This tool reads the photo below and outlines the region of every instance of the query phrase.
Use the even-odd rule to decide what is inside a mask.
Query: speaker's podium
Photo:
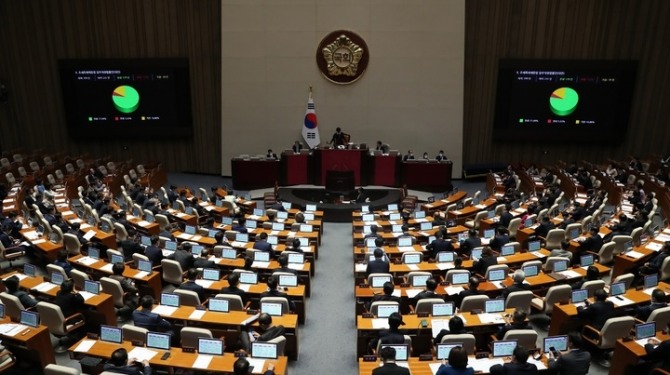
[[[355,179],[353,171],[326,171],[326,179],[325,188],[327,192],[333,194],[338,194],[347,195],[355,190]]]
[[[356,186],[367,185],[367,178],[363,179],[365,172],[364,157],[368,152],[367,147],[361,148],[340,149],[334,148],[323,148],[315,150],[314,156],[316,158],[314,166],[320,168],[319,172],[315,173],[316,185],[328,186],[327,180],[329,172],[349,172],[353,178],[353,186],[349,185],[353,191]],[[338,177],[333,177],[337,180],[346,179],[344,173]]]

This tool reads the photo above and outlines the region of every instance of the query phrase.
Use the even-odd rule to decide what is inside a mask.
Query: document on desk
[[[614,297],[608,297],[607,300],[613,303],[616,307],[631,305],[635,303],[631,300],[625,297],[621,296],[616,296]]]
[[[546,365],[540,360],[536,360],[532,358],[528,358],[527,362],[533,364],[535,364],[538,370],[542,371],[547,369]]]
[[[646,249],[658,252],[663,246],[663,244],[656,242],[651,242],[645,246]]]
[[[196,284],[201,286],[204,288],[208,288],[215,282],[212,280],[208,280],[199,279],[195,280],[195,282]]]
[[[96,233],[95,231],[91,230],[90,229],[83,237],[83,238],[89,241],[94,237],[95,237]]]
[[[113,264],[109,263],[108,263],[103,266],[98,269],[103,272],[112,273]]]
[[[81,343],[72,351],[77,352],[87,352],[92,348],[96,341],[97,340],[91,340],[85,339],[81,341]]]
[[[487,206],[483,204],[478,204],[474,206],[476,207],[476,208],[480,210],[487,208]]]
[[[656,241],[663,242],[670,241],[670,235],[668,234],[663,233],[661,234],[660,234],[653,239]]]
[[[253,358],[249,358],[248,356],[247,361],[252,369],[252,374],[262,374],[265,366],[265,359]]]
[[[507,259],[503,256],[499,256],[498,258],[497,256],[497,260],[500,264],[500,262],[507,262]]]
[[[238,287],[242,290],[246,292],[249,292],[251,285],[252,284],[240,284]]]
[[[139,347],[135,347],[129,352],[128,353],[128,358],[135,358],[137,362],[140,362],[146,360],[148,361],[152,359],[159,352],[152,350],[148,349]]]
[[[367,266],[366,264],[362,264],[358,263],[356,264],[355,265],[355,272],[359,273],[366,272],[367,268]]]
[[[14,336],[28,327],[20,324],[16,324],[10,323],[8,324],[0,324],[0,334],[8,336]]]
[[[534,251],[530,253],[536,257],[541,258],[546,257],[546,255],[545,255],[539,251]]]
[[[96,294],[85,291],[79,291],[78,294],[80,294],[84,299],[86,301],[95,296],[96,296]]]
[[[160,315],[164,315],[171,316],[177,309],[177,307],[171,306],[161,305],[157,305],[152,311],[152,312]]]
[[[189,316],[189,319],[197,320],[202,318],[206,312],[206,310],[199,310],[195,309]]]
[[[268,262],[254,261],[251,266],[253,268],[269,268],[270,264],[270,262]]]
[[[418,294],[423,291],[421,290],[423,289],[408,289],[404,292],[406,292],[407,297],[412,299]]]
[[[57,287],[58,286],[49,282],[43,282],[31,289],[36,290],[43,293],[46,293],[53,289]]]
[[[459,210],[455,210],[451,211],[454,215],[460,215],[462,212]]]
[[[582,277],[582,275],[575,271],[571,270],[568,270],[559,272],[561,274],[565,276],[567,277],[565,278],[577,278]]]
[[[415,251],[414,247],[412,246],[403,246],[401,247],[397,247],[398,251],[402,252]]]
[[[450,262],[445,262],[447,263],[437,263],[437,268],[440,270],[445,270],[454,268],[454,264]]]
[[[373,330],[374,329],[388,329],[389,327],[388,322],[388,318],[373,318],[371,323],[372,323]]]
[[[36,231],[31,231],[23,233],[23,236],[29,240],[34,240],[38,238],[39,236]]]
[[[19,281],[24,279],[28,277],[28,276],[22,273],[14,273],[9,275],[2,280],[6,280],[11,277],[16,276],[19,280]]]
[[[448,330],[448,324],[449,320],[441,319],[431,319],[431,323],[432,337],[435,338],[440,332],[442,329]]]
[[[414,271],[419,271],[420,269],[419,265],[415,264],[410,264],[406,265],[409,270]]]
[[[392,296],[394,296],[400,298],[401,298],[401,290],[399,289],[394,289],[393,293],[392,291]]]
[[[198,241],[202,239],[202,236],[200,235],[193,235],[191,238],[192,241]]]
[[[303,271],[305,268],[305,266],[306,264],[291,263],[287,265],[287,269],[288,268],[299,271]]]
[[[491,324],[505,323],[505,321],[501,314],[497,313],[482,313],[477,315],[482,323]]]
[[[199,354],[194,362],[192,366],[194,368],[199,368],[204,369],[208,368],[213,356],[209,355],[205,355]]]
[[[133,274],[133,278],[140,279],[142,279],[148,276],[149,275],[148,273],[144,271],[139,271],[141,272],[137,272],[134,276]]]
[[[176,237],[178,238],[187,240],[191,238],[192,236],[186,233],[181,233]]]
[[[98,260],[91,258],[87,256],[85,256],[80,258],[75,262],[88,266],[89,266],[97,262]]]
[[[447,286],[445,289],[446,293],[449,295],[456,295],[465,289],[461,286]]]
[[[32,240],[32,245],[35,245],[40,244],[46,242],[46,239],[39,238],[41,239]],[[31,244],[24,242],[22,242],[21,245],[24,246],[30,246]]]
[[[625,256],[627,256],[635,259],[639,259],[644,256],[645,256],[645,254],[635,251],[630,251],[626,253],[625,252]]]
[[[474,372],[479,372],[488,373],[491,366],[498,364],[503,365],[503,358],[480,358],[482,359],[469,360],[467,364],[474,369]]]
[[[86,230],[92,228],[92,226],[87,223],[81,222],[80,229],[81,231]]]

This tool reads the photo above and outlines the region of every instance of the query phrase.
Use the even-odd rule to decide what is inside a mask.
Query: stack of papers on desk
[[[652,339],[650,338],[645,338],[643,339],[635,340],[635,342],[639,345],[643,347],[647,344],[649,339]],[[657,337],[654,337],[652,338],[660,341]],[[655,345],[654,348],[658,346],[656,345]]]
[[[627,256],[636,259],[638,259],[644,256],[645,254],[635,251],[630,251],[624,254]]]
[[[421,219],[415,219],[414,218],[415,222],[419,223],[428,222],[428,219],[424,218],[419,218]]]
[[[229,244],[233,247],[235,247],[242,248],[246,246],[247,243],[243,242],[234,241]]]
[[[97,295],[86,291],[79,291],[78,294],[80,294],[84,299],[86,301],[95,296]]]
[[[441,319],[431,319],[431,323],[432,337],[436,338],[442,329],[444,329],[448,330],[448,324],[449,320]]]
[[[266,262],[254,261],[251,266],[253,268],[268,268],[270,264],[270,262]]]
[[[415,251],[414,247],[412,246],[404,246],[402,247],[398,247],[398,251],[402,252]]]
[[[152,312],[161,315],[165,315],[169,316],[173,314],[178,308],[173,306],[159,305],[152,310]]]
[[[547,256],[542,253],[543,252],[538,251],[534,251],[530,253],[536,257],[541,258],[545,257]]]
[[[608,301],[612,302],[614,305],[618,307],[622,306],[631,305],[635,303],[631,300],[627,298],[620,295],[619,296],[613,297],[608,297],[607,300]]]
[[[487,208],[487,206],[483,204],[478,204],[474,206],[476,207],[476,208],[481,210]]]
[[[186,233],[181,233],[176,237],[178,238],[187,240],[191,238],[193,236]]]
[[[103,266],[98,269],[103,272],[112,273],[112,269],[113,265],[114,264],[108,263]]]
[[[7,336],[14,336],[28,327],[24,325],[11,323],[9,324],[0,324],[0,334]]]
[[[265,366],[265,359],[253,358],[246,358],[250,365],[250,368],[252,368],[252,374],[262,374]]]
[[[24,231],[23,236],[29,240],[34,240],[38,238],[39,238],[39,236],[36,231],[28,231],[30,232],[25,232]]]
[[[418,294],[424,290],[422,289],[406,289],[406,291],[405,292],[408,298],[413,298]]]
[[[287,268],[293,269],[294,270],[301,271],[305,269],[305,264],[291,263],[287,265]]]
[[[469,360],[467,365],[470,366],[474,369],[474,372],[479,372],[488,373],[491,366],[498,364],[504,364],[503,358],[479,358],[481,359]]]
[[[150,360],[159,352],[156,352],[156,351],[140,347],[135,347],[129,352],[128,353],[128,358],[135,358],[137,362],[141,362],[145,360],[149,361]]]
[[[366,272],[367,266],[366,264],[362,264],[358,263],[356,264],[355,265],[355,272],[359,273],[364,272]]]
[[[43,282],[38,285],[32,288],[33,289],[43,293],[46,293],[53,289],[57,287],[58,286],[49,282]]]
[[[410,264],[406,265],[409,270],[414,271],[419,271],[420,269],[419,265],[415,264]]]
[[[663,242],[670,241],[670,234],[662,233],[660,234],[653,239],[660,242]]]
[[[392,296],[394,296],[400,298],[401,296],[401,290],[399,289],[394,289],[393,293],[392,291]]]
[[[134,278],[140,279],[144,278],[148,276],[148,273],[144,271],[139,271],[141,272],[137,272],[133,277]]]
[[[95,238],[96,232],[92,230],[91,230],[90,229],[83,237],[83,238],[90,241],[94,236]]]
[[[371,322],[374,329],[388,329],[389,327],[388,322],[388,318],[373,318]]]
[[[500,313],[482,313],[478,315],[481,322],[483,323],[492,324],[505,323],[504,319]]]
[[[437,263],[437,268],[440,270],[445,270],[454,268],[454,264],[450,262],[445,262],[447,263]]]
[[[189,316],[189,320],[190,319],[198,320],[202,318],[207,311],[205,310],[199,310],[195,309]]]
[[[92,340],[85,339],[81,341],[81,343],[72,351],[77,352],[82,352],[86,353],[87,352],[92,348],[96,341]]]
[[[653,251],[658,251],[663,248],[663,244],[656,242],[651,242],[644,247],[647,249]]]
[[[40,244],[46,242],[46,239],[41,238],[39,239],[38,239],[31,241],[32,245],[35,245]],[[21,245],[24,246],[30,246],[30,244],[25,242],[22,242]]]
[[[571,270],[568,270],[559,272],[558,273],[563,275],[567,278],[574,278],[583,277],[578,272]]]
[[[81,230],[86,230],[92,228],[92,226],[91,225],[87,223],[81,222],[80,229]]]
[[[215,282],[212,280],[197,279],[196,281],[195,279],[195,283],[203,287],[204,288],[208,288]]]
[[[200,235],[193,235],[191,238],[192,241],[198,241],[202,239],[202,236]]]
[[[7,276],[8,277],[3,278],[3,280],[7,280],[9,278],[13,276],[16,276],[19,280],[19,281],[24,279],[27,278],[28,278],[28,276],[22,273],[14,273]]]
[[[209,365],[213,357],[214,356],[208,355],[203,355],[199,354],[194,362],[192,366],[192,368],[199,368],[204,369],[208,368]]]
[[[152,224],[144,220],[142,220],[137,223],[140,226],[145,227],[150,225]]]
[[[460,215],[462,212],[459,210],[455,210],[451,211],[451,212],[456,215]]]
[[[461,286],[447,286],[445,289],[446,293],[449,295],[456,295],[465,289]]]

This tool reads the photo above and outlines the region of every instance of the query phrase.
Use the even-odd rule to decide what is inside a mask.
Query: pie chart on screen
[[[549,100],[550,108],[553,113],[559,116],[567,116],[573,113],[577,107],[579,99],[579,95],[574,89],[567,87],[563,87],[557,89],[553,91]]]
[[[126,85],[122,85],[114,89],[112,96],[113,104],[117,110],[123,113],[131,113],[135,111],[139,106],[140,96],[136,89],[130,86]]]

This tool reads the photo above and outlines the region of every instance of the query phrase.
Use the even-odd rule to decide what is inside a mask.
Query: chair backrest
[[[460,308],[460,312],[470,312],[477,309],[484,311],[485,307],[485,302],[490,298],[485,295],[473,295],[471,296],[467,296],[462,300]]]
[[[561,247],[561,243],[565,238],[565,230],[561,229],[553,229],[548,232],[546,239],[546,243],[545,247],[550,250],[559,248]]]
[[[52,271],[58,273],[62,275],[64,280],[68,279],[69,278],[65,271],[62,267],[55,264],[47,264],[46,268],[47,274],[47,275],[51,275]]]
[[[445,278],[447,282],[452,283],[453,281],[453,276],[457,274],[467,274],[469,279],[470,273],[468,270],[458,269],[447,270],[446,276]]]
[[[60,307],[57,305],[48,302],[40,301],[36,306],[38,312],[40,317],[40,324],[48,327],[49,331],[53,334],[57,336],[64,336],[68,333],[65,329],[65,318]]]
[[[531,302],[535,295],[530,291],[516,291],[509,294],[505,302],[505,309],[514,308],[527,312],[526,313],[530,313],[530,308]]]
[[[592,221],[592,217],[591,215],[587,215],[581,222],[581,232],[584,233],[588,233],[588,227],[589,225]]]
[[[626,316],[622,317],[616,317],[608,319],[601,330],[601,334],[600,341],[598,345],[599,349],[609,349],[614,348],[616,340],[630,335],[630,331],[635,323],[635,319],[630,316]]]
[[[84,288],[84,281],[87,280],[91,280],[90,276],[86,273],[78,270],[76,269],[72,269],[70,275],[73,280],[75,287],[79,290],[83,290]]]
[[[516,237],[516,234],[521,224],[521,218],[515,218],[510,221],[510,222],[508,226],[508,229],[510,237]]]
[[[568,225],[567,226],[565,230],[565,240],[570,240],[569,235],[570,237],[570,234],[573,230],[578,229],[581,234],[582,228],[582,223],[573,223]]]
[[[148,329],[139,327],[133,325],[127,324],[122,325],[122,332],[124,341],[135,341],[140,342],[144,344],[146,340],[146,335],[149,331]]]
[[[537,347],[537,342],[538,334],[535,330],[531,329],[513,329],[506,332],[503,339],[506,340],[517,340],[517,345],[519,345],[529,349],[533,349]]]
[[[124,307],[124,294],[123,289],[119,281],[112,279],[108,277],[101,277],[100,280],[102,292],[112,295],[115,307]]]
[[[181,340],[181,346],[183,347],[198,348],[198,338],[213,338],[211,330],[207,329],[192,327],[183,327],[180,332]]]
[[[663,262],[660,269],[660,279],[664,281],[667,281],[670,277],[670,257],[666,257]]]
[[[570,259],[566,257],[548,257],[544,265],[544,270],[549,272],[553,271],[553,267],[554,263],[563,261],[567,262],[568,266],[570,265]]]
[[[133,253],[133,256],[132,256],[134,263],[135,267],[138,267],[139,261],[139,260],[148,261],[149,261],[149,258],[143,254],[139,253]]]
[[[82,373],[76,369],[71,367],[53,364],[48,364],[44,369],[44,375],[79,375]]]
[[[505,206],[504,204],[500,204],[495,207],[495,211],[494,212],[496,216],[501,216],[505,208]]]
[[[626,273],[618,276],[610,283],[612,284],[620,282],[624,282],[627,290],[628,289],[630,288],[636,276],[632,273]]]
[[[407,281],[410,285],[414,285],[413,282],[415,277],[423,277],[428,276],[428,278],[432,278],[432,274],[430,272],[418,271],[412,271],[414,272],[409,272],[407,275]]]
[[[162,271],[162,276],[163,280],[171,284],[178,285],[182,284],[183,278],[183,271],[179,262],[169,259],[161,259]]]
[[[582,285],[581,289],[585,289],[588,291],[588,295],[589,297],[593,297],[596,290],[605,288],[605,281],[601,280],[592,280],[590,281],[585,281]]]
[[[572,289],[570,285],[556,285],[549,288],[546,295],[544,299],[544,312],[548,315],[552,314],[553,310],[553,305],[561,301],[566,301],[570,299],[571,295]]]
[[[120,223],[116,222],[118,223],[114,223],[114,228],[116,233],[116,237],[118,241],[122,241],[127,239],[128,238],[128,234],[125,227]]]
[[[71,233],[67,233],[63,235],[63,241],[65,248],[68,252],[69,255],[76,255],[80,254],[81,243],[80,242],[77,236]]]
[[[488,267],[484,276],[488,281],[490,272],[497,270],[504,270],[506,275],[509,271],[509,266],[505,264],[496,264],[498,265],[493,265]]]
[[[25,308],[20,301],[19,298],[6,292],[0,292],[0,300],[5,307],[5,315],[9,317],[11,320],[19,322],[20,318],[20,312],[25,309]]]
[[[656,327],[667,327],[670,322],[670,306],[665,306],[667,307],[660,308],[653,310],[649,317],[648,316],[647,322],[652,322],[652,321],[656,322]]]
[[[259,306],[263,304],[264,302],[269,303],[280,303],[282,307],[282,314],[286,314],[290,312],[288,299],[285,297],[262,297],[259,302]]]
[[[395,301],[374,301],[370,306],[370,313],[374,315],[374,316],[378,316],[378,307],[381,306],[398,306],[399,308],[399,303]]]
[[[157,214],[153,217],[155,217],[156,223],[158,223],[159,227],[162,231],[166,230],[170,227],[170,223],[168,218],[165,215],[161,214]]]
[[[124,256],[124,255],[121,250],[123,249],[119,248],[119,250],[111,249],[107,249],[106,254],[108,259],[111,259],[112,255]]]
[[[420,313],[432,313],[432,307],[435,303],[436,304],[444,303],[444,300],[440,298],[426,298],[418,301],[415,307],[415,311],[417,314]]]
[[[180,296],[180,301],[182,305],[193,306],[198,306],[202,304],[198,295],[195,291],[176,288],[172,293],[176,294]]]
[[[476,337],[472,334],[449,334],[442,337],[441,343],[445,344],[454,343],[463,343],[463,347],[468,355],[474,355],[476,346]]]
[[[613,242],[608,242],[603,245],[599,251],[598,255],[599,259],[599,263],[604,264],[609,264],[613,262],[614,258],[614,253],[615,245],[617,245]]]
[[[244,306],[242,298],[238,295],[228,294],[217,294],[214,298],[220,299],[224,299],[228,301],[228,306],[230,311],[242,311],[244,310]]]
[[[537,266],[539,271],[539,269],[542,269],[543,265],[542,261],[538,260],[530,260],[532,261],[527,261],[522,264],[521,268],[523,268],[527,266]]]
[[[408,356],[411,356],[412,346],[412,340],[411,336],[407,335],[404,335],[404,344],[408,345],[409,351]],[[377,348],[376,349],[375,353],[379,353],[380,349],[381,351],[382,344],[382,340],[378,340]]]
[[[633,240],[632,236],[624,235],[617,235],[612,237],[612,241],[611,242],[615,243],[614,249],[614,253],[615,255],[620,254],[624,251],[625,247],[624,245],[628,242]]]
[[[281,335],[281,336],[276,337],[266,342],[277,344],[277,355],[279,356],[283,356],[285,351],[286,342],[287,340],[285,336]]]

